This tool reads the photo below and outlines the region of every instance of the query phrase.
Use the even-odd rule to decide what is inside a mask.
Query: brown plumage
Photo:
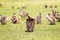
[[[37,24],[41,24],[41,13],[39,13],[39,14],[36,18],[36,20]]]
[[[27,32],[33,32],[35,23],[35,20],[33,19],[28,19],[26,20]]]
[[[47,18],[51,25],[55,25],[55,19],[53,15],[50,15],[50,13],[48,13]]]
[[[54,11],[53,13],[52,11],[52,15],[60,22],[60,16],[59,12]]]
[[[17,21],[16,16],[12,16],[11,21],[12,19],[12,23],[17,23]]]
[[[3,25],[7,23],[7,21],[6,16],[2,16],[1,18],[1,22]]]
[[[19,15],[22,17],[28,16],[28,13],[22,10],[21,9]]]
[[[14,13],[11,19],[13,24],[20,23],[20,18],[18,18],[14,15],[16,14]]]
[[[35,19],[30,17],[29,15],[27,20],[26,20],[27,32],[33,32],[35,23]]]

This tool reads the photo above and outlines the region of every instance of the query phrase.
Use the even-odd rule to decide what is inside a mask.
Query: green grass
[[[26,1],[22,0],[3,0],[5,1],[0,0],[0,3],[2,3],[3,7],[0,7],[0,14],[2,14],[6,16],[7,16],[8,21],[6,25],[1,25],[1,22],[0,25],[0,40],[60,40],[60,22],[57,22],[57,19],[56,21],[56,25],[49,25],[49,23],[47,19],[46,18],[47,13],[51,13],[51,8],[49,8],[49,5],[54,5],[52,6],[57,5],[58,7],[54,9],[57,10],[60,12],[60,2],[59,4],[60,1],[58,0],[57,1],[53,0],[49,1],[49,0],[42,0],[44,1],[40,0],[24,0]],[[27,9],[24,9],[25,11],[29,13],[31,17],[36,18],[36,17],[40,11],[42,14],[42,24],[40,25],[39,23],[38,25],[36,24],[35,23],[34,32],[25,32],[26,28],[26,19],[24,18],[22,18],[21,23],[17,24],[12,24],[10,19],[13,13],[16,13],[16,16],[19,17],[20,17],[18,13],[19,13],[19,10],[20,10],[22,5],[26,5],[27,7]],[[48,5],[48,9],[45,9],[44,6],[46,3]],[[13,4],[15,8],[13,9],[11,8],[12,6]],[[18,9],[16,8],[20,7],[20,9]],[[48,1],[49,3],[46,2]],[[41,1],[41,2],[40,3],[40,1]]]

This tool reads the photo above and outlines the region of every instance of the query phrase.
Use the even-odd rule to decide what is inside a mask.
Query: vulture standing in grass
[[[33,32],[35,23],[35,19],[30,17],[29,15],[27,20],[26,20],[27,32]]]
[[[50,25],[55,25],[55,20],[54,16],[50,15],[50,13],[48,13],[47,18],[50,23]]]
[[[36,19],[37,23],[37,24],[41,24],[41,14],[40,12]]]
[[[59,12],[56,12],[55,14],[55,18],[60,22],[60,16]]]
[[[7,22],[6,16],[2,16],[1,14],[1,20],[0,18],[1,24],[5,25]]]
[[[28,16],[28,13],[22,10],[21,9],[19,15],[22,17]]]
[[[52,10],[52,14],[60,23],[60,16],[59,12],[53,11]]]
[[[15,23],[20,23],[21,22],[20,18],[17,18],[15,14],[16,13],[14,13],[11,19],[12,21],[12,23],[17,24]]]
[[[12,23],[17,23],[17,19],[15,15],[15,12],[12,16],[11,21],[12,19]]]

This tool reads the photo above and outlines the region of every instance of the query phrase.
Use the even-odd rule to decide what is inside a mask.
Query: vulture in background
[[[33,32],[35,23],[35,19],[30,17],[29,15],[27,20],[26,20],[27,32]]]
[[[20,23],[20,18],[18,18],[14,15],[16,14],[14,13],[11,18],[13,24]]]
[[[21,9],[19,15],[22,17],[28,16],[28,13],[22,10]]]
[[[0,18],[1,24],[5,25],[7,22],[6,16],[2,16],[1,14],[1,20]]]
[[[39,13],[39,14],[36,18],[37,24],[41,24],[41,13]]]
[[[60,23],[60,16],[59,12],[53,11],[52,10],[52,14]]]
[[[50,23],[50,25],[55,25],[55,20],[54,16],[50,15],[50,13],[48,13],[47,18]]]

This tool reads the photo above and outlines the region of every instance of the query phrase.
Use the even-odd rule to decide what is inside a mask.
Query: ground
[[[49,5],[53,5],[52,6],[56,5],[59,7],[55,8],[52,9],[56,10],[60,12],[60,1],[58,0],[0,0],[0,4],[2,4],[2,8],[0,5],[0,14],[2,14],[8,17],[7,18],[8,20],[6,21],[8,21],[6,25],[2,25],[0,22],[0,40],[60,40],[60,22],[57,22],[57,19],[56,21],[56,25],[49,25],[49,23],[47,19],[46,18],[47,13],[51,13],[52,8],[49,8]],[[26,18],[22,17],[24,18],[20,18],[22,19],[21,22],[22,23],[16,24],[12,24],[10,19],[13,13],[16,13],[16,16],[19,17],[20,17],[19,13],[20,12],[18,11],[22,8],[20,7],[24,5],[26,5],[27,9],[22,9],[29,13],[31,17],[36,18],[36,17],[40,11],[42,14],[42,24],[37,24],[39,25],[35,24],[34,31],[35,32],[25,32],[26,28]],[[44,6],[46,3],[48,6],[48,7],[46,10]],[[12,9],[12,6],[14,6],[14,9]],[[20,9],[16,9],[19,8],[20,8]]]

